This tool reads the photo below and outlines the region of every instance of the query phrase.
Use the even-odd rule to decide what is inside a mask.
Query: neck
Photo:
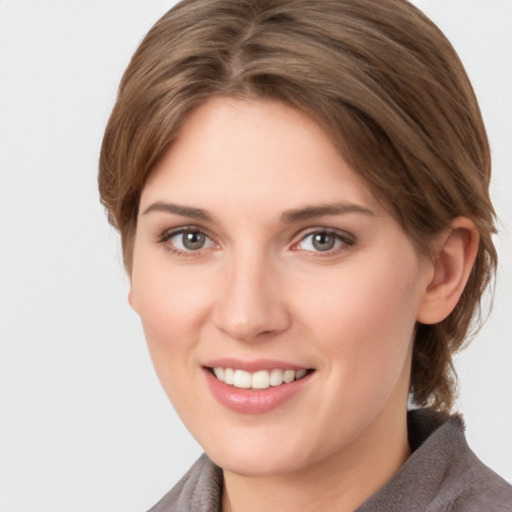
[[[403,414],[390,417],[385,412],[372,424],[362,436],[339,452],[332,454],[329,458],[290,474],[259,477],[243,476],[224,470],[223,512],[261,512],[261,510],[279,510],[283,512],[301,510],[309,512],[322,511],[353,511],[390,480],[409,457],[410,451],[407,436],[406,411],[404,407]],[[383,432],[388,433],[383,440]]]

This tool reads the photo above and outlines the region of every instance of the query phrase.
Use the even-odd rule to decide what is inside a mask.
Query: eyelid
[[[294,236],[295,241],[291,245],[291,250],[310,253],[317,257],[328,257],[345,251],[357,244],[357,239],[353,234],[341,229],[323,226],[306,228]],[[156,239],[156,243],[162,244],[167,251],[182,257],[197,257],[203,255],[205,251],[220,248],[220,244],[215,240],[215,236],[211,234],[209,230],[197,225],[184,225],[164,230]],[[183,250],[166,243],[173,237],[188,231],[201,233],[210,241],[213,246],[202,248],[195,250]],[[335,236],[341,242],[341,246],[336,247],[325,251],[302,250],[299,246],[307,237],[315,234],[327,234]]]
[[[357,241],[356,237],[349,232],[335,228],[327,227],[313,227],[303,231],[294,237],[296,241],[292,243],[291,250],[301,250],[293,248],[298,246],[308,237],[317,234],[327,234],[332,235],[342,242],[341,246],[325,251],[304,251],[309,252],[319,256],[329,256],[340,251],[346,250],[352,246],[356,245]]]
[[[184,225],[186,226],[181,226],[164,230],[156,239],[156,243],[164,245],[166,250],[181,257],[197,257],[202,255],[206,251],[212,249],[212,247],[207,247],[196,250],[184,250],[167,244],[171,238],[186,232],[197,232],[202,234],[213,244],[214,248],[219,246],[214,237],[205,228],[195,225]]]

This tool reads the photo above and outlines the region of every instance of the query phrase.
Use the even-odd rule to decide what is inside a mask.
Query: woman
[[[206,453],[153,511],[176,510],[234,511],[267,510],[512,510],[512,488],[479,461],[465,443],[461,418],[449,415],[454,396],[452,356],[468,338],[483,293],[496,267],[494,212],[489,198],[490,156],[485,131],[474,94],[459,59],[441,32],[414,7],[402,0],[285,1],[191,0],[179,3],[156,24],[142,42],[125,73],[103,142],[99,181],[102,200],[121,235],[125,264],[131,280],[130,303],[141,318],[155,369],[177,412]],[[408,400],[425,409],[407,412]]]

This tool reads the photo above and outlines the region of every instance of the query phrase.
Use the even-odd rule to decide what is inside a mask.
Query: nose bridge
[[[231,255],[228,262],[215,310],[215,322],[218,328],[233,338],[240,340],[254,340],[280,332],[287,327],[289,320],[283,297],[279,292],[279,284],[278,273],[270,258],[261,251],[247,248]]]

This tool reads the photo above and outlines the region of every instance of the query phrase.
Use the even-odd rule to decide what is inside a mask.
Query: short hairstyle
[[[349,164],[398,221],[421,254],[432,256],[432,240],[457,216],[466,216],[474,222],[480,237],[477,258],[464,291],[454,311],[439,324],[416,326],[410,388],[412,402],[446,410],[452,408],[456,385],[452,355],[463,346],[480,322],[482,294],[494,275],[497,256],[493,241],[495,215],[489,196],[490,150],[482,118],[471,84],[454,49],[438,28],[415,7],[404,0],[183,0],[162,17],[141,42],[123,76],[116,101],[104,135],[100,158],[99,185],[101,200],[107,210],[110,222],[120,231],[125,265],[130,273],[140,194],[150,173],[172,143],[188,114],[210,98],[269,99],[284,102],[308,114],[326,130]]]

